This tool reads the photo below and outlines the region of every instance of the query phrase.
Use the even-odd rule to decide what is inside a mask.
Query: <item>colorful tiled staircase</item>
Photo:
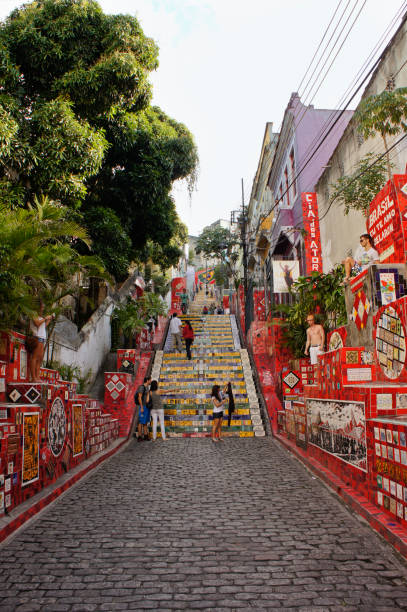
[[[265,435],[247,351],[241,348],[236,326],[231,326],[231,315],[215,315],[201,316],[192,313],[181,318],[190,321],[196,335],[192,349],[192,360],[187,360],[185,352],[179,353],[170,352],[172,348],[172,338],[168,337],[163,351],[157,351],[151,377],[159,381],[161,391],[164,397],[166,431],[172,437],[206,437],[210,435],[211,429],[212,402],[210,396],[212,386],[217,383],[222,387],[231,381],[235,402],[235,411],[232,416],[230,428],[227,423],[227,415],[223,422],[223,435],[244,437]],[[175,390],[173,393],[166,395],[166,390]]]

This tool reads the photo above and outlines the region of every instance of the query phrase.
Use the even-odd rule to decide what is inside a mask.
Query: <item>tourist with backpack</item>
[[[146,376],[144,379],[144,383],[138,387],[135,396],[135,403],[138,408],[138,442],[142,442],[144,440],[149,440],[149,435],[148,428],[150,420],[150,413],[152,405],[150,390],[151,376]]]

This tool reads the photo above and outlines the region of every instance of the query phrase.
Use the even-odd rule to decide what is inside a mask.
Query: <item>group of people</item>
[[[157,437],[157,428],[159,420],[162,439],[167,440],[165,428],[165,421],[162,394],[158,387],[158,382],[147,376],[144,380],[143,384],[138,387],[135,396],[135,401],[138,408],[138,415],[137,438],[138,442],[147,441],[150,439],[149,434],[149,429],[150,421],[152,421],[152,440],[155,441]],[[231,417],[235,409],[234,398],[231,383],[229,382],[223,389],[218,385],[213,385],[211,393],[211,398],[213,406],[211,439],[215,442],[223,441],[221,435],[223,419],[227,403],[228,415],[228,425],[230,426]],[[174,393],[176,389],[166,390],[165,395]]]
[[[164,408],[161,393],[158,387],[158,382],[147,376],[144,380],[143,384],[138,387],[135,396],[135,402],[138,409],[138,415],[137,438],[140,443],[144,440],[149,440],[149,427],[150,421],[152,421],[153,437],[154,442],[157,437],[157,426],[159,421],[162,439],[167,440],[165,429],[164,414]],[[167,390],[166,394],[172,393],[176,390]]]
[[[183,348],[181,336],[185,341],[186,354],[188,361],[192,359],[191,351],[191,347],[193,343],[194,339],[194,331],[191,324],[189,320],[186,320],[184,326],[182,326],[182,322],[177,315],[176,311],[172,316],[169,327],[169,332],[172,337],[172,343],[173,349],[181,352]]]
[[[203,316],[208,314],[212,315],[216,313],[217,314],[224,314],[224,310],[221,305],[217,306],[216,307],[215,303],[211,303],[209,307],[209,309],[205,304],[202,311]]]

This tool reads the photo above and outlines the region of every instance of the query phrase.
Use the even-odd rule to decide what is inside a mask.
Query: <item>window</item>
[[[297,192],[296,189],[296,185],[295,172],[296,174],[295,165],[294,151],[295,150],[291,149],[290,156],[291,176],[293,195],[293,200],[295,197]]]
[[[290,206],[290,192],[289,188],[288,171],[287,167],[286,167],[284,172],[285,180],[286,198],[287,206]]]

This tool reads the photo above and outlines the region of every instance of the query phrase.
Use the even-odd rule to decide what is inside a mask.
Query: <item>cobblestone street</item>
[[[25,611],[160,610],[228,610],[258,608],[265,609],[373,611],[407,609],[406,566],[372,530],[344,508],[342,504],[272,439],[236,439],[214,444],[209,439],[173,440],[139,444],[134,442],[73,489],[0,548],[0,609]]]

